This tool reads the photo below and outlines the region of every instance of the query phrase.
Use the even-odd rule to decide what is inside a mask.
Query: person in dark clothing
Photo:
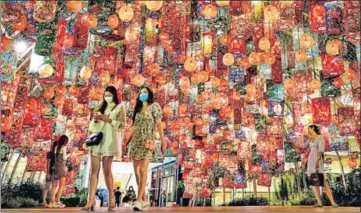
[[[100,207],[103,207],[104,201],[104,197],[102,193],[100,191],[98,194],[100,201]]]
[[[116,206],[119,207],[121,202],[121,195],[122,193],[120,191],[120,187],[117,187],[116,191],[114,193],[116,202]]]

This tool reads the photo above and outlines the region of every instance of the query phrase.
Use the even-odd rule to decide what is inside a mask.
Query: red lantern
[[[97,25],[97,17],[94,15],[90,15],[88,14],[84,16],[83,19],[84,22],[89,29],[95,28]]]
[[[12,122],[13,123],[11,118],[6,116],[3,116],[1,119],[1,130],[2,132],[6,132],[10,130],[12,126]]]
[[[49,100],[54,97],[54,91],[53,87],[48,87],[44,89],[44,91],[43,96],[48,100]]]
[[[15,31],[20,31],[20,32],[25,30],[27,25],[27,20],[25,16],[23,15],[21,17],[20,15],[20,19],[19,22],[16,23],[12,26]]]
[[[82,9],[83,5],[82,6],[82,1],[67,1],[66,5],[69,11],[76,13],[77,13]]]
[[[5,36],[2,36],[1,41],[1,51],[4,52],[9,48],[10,40],[10,39]]]
[[[337,77],[333,82],[333,83],[336,87],[341,88],[344,84],[344,82],[342,78],[341,77]]]
[[[109,17],[107,23],[108,26],[113,29],[117,28],[119,24],[118,16],[116,15],[112,15],[110,16]]]
[[[38,105],[36,100],[32,98],[33,99],[29,99],[26,103],[25,108],[30,111],[36,111],[37,108],[37,104]]]
[[[357,159],[355,157],[351,156],[350,158],[349,156],[348,164],[349,168],[353,169],[357,168]]]
[[[320,98],[316,98],[312,99],[312,107],[313,123],[318,124],[327,125],[329,124],[331,120],[331,116],[330,99],[327,97],[324,97]]]

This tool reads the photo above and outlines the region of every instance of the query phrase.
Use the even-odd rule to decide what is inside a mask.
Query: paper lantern
[[[323,5],[318,4],[314,6],[312,10],[313,17],[314,15],[317,18],[325,18],[326,14],[326,11]]]
[[[133,76],[132,81],[131,81],[133,85],[140,87],[140,86],[144,85],[145,81],[145,77],[144,79],[143,75],[139,74],[135,74],[137,75]]]
[[[349,157],[348,162],[348,164],[349,168],[353,169],[357,168],[357,158],[351,157]]]
[[[222,7],[228,6],[230,1],[228,0],[216,0],[217,5],[218,5]]]
[[[120,9],[118,15],[121,21],[122,20],[124,22],[129,22],[133,19],[134,15],[134,11],[131,6],[126,5],[121,8]]]
[[[216,6],[211,4],[208,4],[202,7],[204,8],[201,9],[201,13],[204,17],[209,18],[215,18],[217,15],[217,8]]]
[[[187,105],[185,104],[181,104],[179,107],[179,113],[184,114],[187,110]]]
[[[183,88],[188,88],[190,86],[190,82],[188,78],[189,77],[182,77],[179,82],[180,87]]]
[[[204,83],[207,82],[209,77],[207,72],[205,71],[203,71],[199,73],[199,78],[200,82]]]
[[[250,64],[253,65],[259,65],[261,63],[261,59],[258,53],[257,52],[253,52],[249,55],[248,59]]]
[[[191,78],[191,83],[194,85],[198,84],[202,81],[200,80],[201,78],[200,74],[196,73],[192,75]]]
[[[213,45],[212,42],[212,36],[209,34],[204,34],[201,39],[202,49],[203,54],[206,55],[207,55],[211,54]]]
[[[125,35],[125,39],[129,42],[133,42],[137,40],[139,35],[139,29],[134,27],[130,27],[126,30]]]
[[[285,80],[284,83],[284,88],[287,90],[291,89],[295,86],[296,82],[293,78],[289,78]]]
[[[166,105],[163,110],[165,116],[167,117],[171,117],[173,114],[173,109],[168,105]]]
[[[298,62],[305,62],[307,58],[306,52],[304,50],[300,49],[296,51],[295,54],[295,61]]]
[[[337,77],[336,79],[335,77],[335,81],[334,79],[333,83],[337,88],[341,88],[344,84],[344,82],[342,78],[341,77]]]
[[[212,87],[216,88],[217,87],[220,85],[220,79],[216,77],[212,77],[211,81]]]
[[[267,64],[271,65],[275,63],[276,59],[274,54],[272,53],[264,53],[264,63]]]
[[[54,105],[58,107],[62,106],[64,102],[64,98],[60,96],[56,96],[54,100]]]
[[[107,23],[107,24],[110,28],[115,29],[117,28],[119,24],[118,17],[116,15],[113,15],[109,16]]]
[[[329,124],[331,120],[331,116],[330,99],[326,97],[321,97],[323,98],[316,98],[312,99],[312,111],[313,123],[318,124],[327,125]]]
[[[2,132],[6,132],[10,130],[12,126],[12,122],[13,123],[11,118],[7,116],[4,116],[4,114],[1,118],[1,130]]]
[[[4,36],[2,36],[1,39],[1,51],[4,52],[9,48],[10,41],[11,41],[8,37]]]
[[[303,34],[300,38],[300,44],[301,48],[306,49],[311,48],[313,46],[314,42],[314,39],[308,34],[307,33]]]
[[[82,9],[83,5],[82,6],[82,1],[67,1],[66,5],[68,10],[72,12],[77,13]]]
[[[86,26],[90,29],[96,28],[98,23],[97,22],[97,17],[94,15],[86,14],[88,15],[84,15],[83,20]]]
[[[260,39],[258,45],[261,50],[266,51],[270,49],[271,45],[269,39],[265,37],[264,37]]]
[[[54,71],[53,67],[52,66],[48,64],[45,64],[41,66],[39,70],[39,73],[40,77],[45,78],[47,78],[53,75]]]
[[[92,69],[86,66],[83,66],[80,71],[80,75],[81,79],[85,80],[86,81],[90,79],[92,75],[92,71],[93,71]]]
[[[225,66],[230,66],[234,64],[234,58],[233,54],[229,53],[226,53],[223,57],[222,62],[223,60],[223,64],[227,65]]]
[[[194,72],[197,68],[197,61],[193,58],[190,57],[185,61],[184,68],[187,72]]]
[[[43,96],[48,100],[52,99],[53,98],[55,93],[54,92],[54,88],[52,87],[48,87],[44,89],[44,91]]]
[[[26,109],[30,111],[35,111],[37,109],[37,105],[38,105],[36,100],[32,98],[28,100],[27,99],[25,106]]]
[[[155,12],[160,10],[163,5],[163,1],[159,0],[155,1],[154,0],[152,1],[146,1],[146,5],[147,9],[149,9],[151,11]]]
[[[226,33],[222,34],[222,35],[220,39],[220,43],[225,46],[229,45],[228,44],[228,35],[229,34]]]
[[[342,44],[341,43],[339,40],[328,40],[326,46],[326,50],[327,54],[331,55],[332,56],[338,55]]]
[[[320,89],[321,85],[321,81],[318,79],[314,79],[310,82],[309,83],[308,87],[312,89],[313,90]]]
[[[347,78],[351,81],[355,80],[357,75],[357,73],[352,69],[350,68],[346,70],[345,74]]]
[[[63,46],[66,48],[70,48],[72,47],[74,38],[73,37],[70,33],[65,33],[64,38]]]
[[[277,20],[279,17],[279,13],[276,7],[272,5],[269,5],[264,8],[264,17],[266,21],[272,21],[270,22]]]
[[[27,20],[25,16],[23,14],[21,17],[20,15],[20,19],[16,24],[15,22],[12,26],[13,30],[22,32],[23,31],[26,29],[27,24]]]

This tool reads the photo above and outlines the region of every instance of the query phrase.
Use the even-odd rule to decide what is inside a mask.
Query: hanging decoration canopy
[[[146,86],[154,91],[154,100],[162,106],[162,124],[167,142],[167,155],[176,158],[176,164],[182,167],[185,186],[184,197],[209,196],[219,182],[230,188],[247,188],[247,178],[255,180],[258,185],[269,187],[273,184],[272,177],[288,171],[287,163],[306,163],[307,154],[294,145],[307,141],[307,127],[312,124],[320,125],[322,136],[329,141],[328,152],[344,151],[352,153],[349,143],[353,141],[359,145],[360,113],[360,1],[183,1],[154,1],[1,1],[3,10],[1,34],[1,102],[2,106],[1,129],[4,143],[27,154],[27,170],[32,171],[46,170],[43,162],[36,164],[46,152],[38,147],[43,140],[53,141],[65,134],[71,137],[69,148],[79,150],[72,157],[72,162],[78,162],[81,156],[86,154],[83,145],[94,109],[102,102],[106,86],[116,86],[119,100],[131,107],[135,107],[140,87]],[[350,154],[347,166],[351,169],[358,167],[354,154]],[[128,127],[131,123],[132,108],[127,108]],[[156,145],[149,142],[147,146],[156,150]],[[75,169],[71,176],[76,176],[80,169]],[[161,139],[157,129],[155,140]],[[237,171],[239,165],[245,171]],[[73,181],[70,174],[68,181]]]

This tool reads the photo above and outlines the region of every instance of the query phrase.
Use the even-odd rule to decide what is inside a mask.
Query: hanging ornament
[[[48,87],[44,89],[44,91],[43,96],[48,100],[52,99],[53,98],[55,93],[54,92],[54,88],[52,87]]]
[[[67,1],[66,5],[68,10],[72,12],[77,13],[81,10],[83,6],[82,1]]]
[[[121,21],[122,20],[124,22],[129,22],[133,19],[134,15],[134,11],[131,6],[126,5],[121,8],[120,9],[118,15]]]
[[[155,12],[160,10],[163,5],[163,1],[159,0],[155,1],[154,0],[152,1],[146,1],[146,4],[145,2],[147,9],[149,9],[151,11]]]
[[[296,51],[295,54],[295,61],[298,62],[305,62],[307,58],[306,52],[304,50],[300,49]]]
[[[140,33],[139,28],[133,27],[132,26],[128,28],[125,33],[125,39],[129,42],[133,42],[137,40],[139,36]]]
[[[261,59],[259,55],[260,54],[256,52],[252,52],[249,56],[248,59],[250,64],[253,65],[259,65],[261,63]]]
[[[5,52],[9,47],[10,41],[11,41],[8,37],[4,36],[2,36],[1,41],[1,52]]]
[[[97,22],[97,17],[94,15],[86,14],[88,15],[84,15],[83,18],[83,20],[87,27],[90,29],[96,28],[98,23]]]
[[[331,55],[332,56],[338,55],[341,47],[342,45],[340,41],[338,40],[328,40],[326,46],[326,50],[327,54]]]
[[[63,46],[66,48],[70,48],[72,47],[74,38],[73,37],[70,33],[65,33],[64,38]]]
[[[347,78],[351,81],[356,79],[356,77],[357,73],[352,69],[350,68],[346,70],[345,74]]]
[[[204,17],[209,18],[215,18],[217,15],[217,8],[216,6],[211,4],[208,4],[204,6],[201,9],[201,13]]]
[[[303,34],[300,38],[300,44],[301,48],[306,49],[310,48],[312,47],[314,43],[314,39],[308,34],[307,33]]]
[[[272,5],[269,5],[264,8],[264,16],[266,21],[270,21],[271,22],[277,20],[279,17],[279,13],[276,7]]]
[[[113,15],[109,16],[107,23],[107,24],[110,28],[115,29],[117,28],[119,24],[118,17],[116,15]]]
[[[90,68],[86,66],[83,66],[80,71],[80,75],[81,79],[85,80],[86,81],[90,79],[92,74],[92,71],[94,71]]]
[[[222,35],[220,39],[220,43],[225,46],[229,45],[228,44],[228,35],[229,34],[226,33],[222,34]]]
[[[22,32],[23,31],[26,29],[27,24],[27,20],[25,16],[24,15],[20,16],[20,17],[19,21],[13,24],[12,26],[13,30]]]
[[[58,96],[64,96],[66,94],[67,90],[65,86],[63,85],[58,85],[55,90],[56,90],[57,97]]]
[[[321,81],[318,79],[314,79],[310,82],[309,83],[308,87],[312,89],[313,90],[320,89],[321,85]]]
[[[265,37],[264,37],[260,39],[258,44],[260,49],[264,51],[268,51],[270,49],[271,45],[269,39]]]
[[[142,87],[140,86],[144,85],[145,81],[145,77],[144,79],[143,75],[139,74],[137,74],[134,76],[133,77],[131,81],[132,84],[138,87]]]
[[[264,63],[267,64],[271,65],[275,63],[276,59],[274,54],[272,53],[265,53],[264,56]]]
[[[229,53],[226,53],[223,57],[223,64],[227,65],[225,66],[230,66],[234,64],[234,58],[233,54]]]
[[[197,68],[197,62],[194,58],[190,57],[185,61],[184,67],[187,72],[194,72]]]
[[[13,121],[12,121],[11,117],[7,116],[4,116],[4,114],[1,118],[1,132],[6,132],[10,130],[12,126]]]
[[[333,83],[337,88],[341,88],[344,84],[344,82],[342,78],[341,77],[337,77],[333,82]]]
[[[41,66],[39,70],[39,74],[41,78],[47,78],[53,75],[54,71],[53,67],[52,66],[48,64],[45,64]]]

